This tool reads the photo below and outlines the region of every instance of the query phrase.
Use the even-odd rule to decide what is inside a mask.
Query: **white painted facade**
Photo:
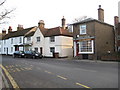
[[[38,52],[40,52],[41,54],[41,49],[42,47],[42,55],[48,57],[53,57],[53,53],[51,52],[50,51],[50,47],[54,47],[55,49],[55,53],[59,53],[59,57],[72,57],[73,55],[73,42],[72,37],[64,36],[55,36],[55,41],[53,42],[50,41],[50,37],[44,37],[40,29],[39,28],[35,28],[37,29],[34,34],[35,35],[28,37],[31,39],[28,41],[27,37],[22,36],[14,37],[4,40],[2,40],[3,48],[2,46],[1,54],[8,54],[12,55],[13,54],[15,50],[15,46],[17,46],[20,48],[17,50],[35,50],[35,48],[38,48]],[[37,37],[40,37],[40,42],[37,42]],[[23,46],[24,44],[24,48]]]
[[[2,50],[1,54],[7,54],[12,55],[14,53],[15,49],[15,45],[18,45],[19,46],[19,50],[23,50],[23,47],[19,45],[23,45],[23,36],[18,36],[20,37],[14,37],[4,40],[2,40]]]
[[[59,57],[72,57],[73,55],[73,47],[72,49],[73,45],[73,42],[72,37],[64,36],[55,36],[55,42],[51,42],[50,39],[50,37],[44,37],[42,33],[38,27],[37,29],[33,36],[31,36],[31,41],[28,42],[27,40],[27,36],[25,39],[26,42],[24,43],[32,43],[31,47],[28,48],[32,48],[30,49],[35,50],[35,48],[38,48],[38,52],[40,52],[41,53],[40,47],[41,49],[42,47],[42,54],[43,56],[48,57],[53,57],[53,53],[51,52],[50,51],[50,47],[54,47],[55,49],[55,53],[59,53]],[[40,42],[37,42],[36,38],[39,37],[40,37]]]

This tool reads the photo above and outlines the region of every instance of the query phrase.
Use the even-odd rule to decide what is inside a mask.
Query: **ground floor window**
[[[38,48],[36,48],[38,47],[34,48],[36,52],[38,52]]]
[[[11,47],[11,52],[13,52],[13,47]]]
[[[53,52],[51,53],[55,52],[55,47],[50,47],[50,52]]]
[[[93,53],[93,40],[88,40],[90,41],[83,41],[79,42],[79,53]]]

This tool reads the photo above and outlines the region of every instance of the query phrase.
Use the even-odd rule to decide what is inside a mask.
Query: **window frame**
[[[31,41],[31,37],[27,37],[27,41]]]
[[[22,43],[22,38],[20,36],[19,41],[19,43]]]
[[[80,25],[80,35],[83,35],[87,33],[87,28],[86,24],[82,24],[84,25]],[[82,27],[86,26],[85,27],[85,28]],[[83,32],[84,29],[84,34]]]
[[[79,43],[79,54],[93,54],[94,52],[94,45],[93,40],[88,40],[92,42],[89,42],[91,43],[91,47],[87,46],[83,46],[80,44],[84,41],[80,42]],[[85,53],[84,51],[83,53],[82,49],[86,49]],[[89,41],[85,41],[83,42],[88,42]],[[88,50],[91,49],[91,51]],[[82,47],[82,48],[81,49],[81,47]],[[88,43],[87,43],[87,44],[88,44]]]
[[[40,37],[38,37],[40,36],[36,37],[36,42],[40,42]],[[38,38],[39,38],[39,39],[38,40]]]
[[[50,38],[50,42],[55,42],[55,36],[51,36]]]
[[[55,52],[55,47],[50,47],[50,52],[53,53]],[[52,51],[52,49],[53,49],[53,50]]]
[[[13,44],[13,38],[11,38],[11,44]]]

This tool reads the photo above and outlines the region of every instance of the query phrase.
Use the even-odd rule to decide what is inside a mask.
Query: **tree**
[[[7,22],[3,20],[5,20],[6,19],[11,17],[9,16],[11,12],[13,12],[15,9],[10,10],[2,8],[3,5],[5,4],[6,0],[1,0],[0,3],[0,24],[3,24]]]
[[[82,21],[90,17],[86,16],[80,16],[82,17],[75,18],[72,22],[74,23]]]

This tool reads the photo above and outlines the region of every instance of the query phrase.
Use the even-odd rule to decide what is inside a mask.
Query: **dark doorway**
[[[19,51],[19,46],[15,45],[15,51]]]
[[[41,46],[40,49],[40,53],[43,54],[43,50]]]
[[[8,47],[7,49],[7,56],[8,54]]]
[[[76,47],[76,54],[78,57],[79,53],[79,44],[77,42]]]
[[[82,57],[84,59],[88,59],[88,54],[83,54]]]

